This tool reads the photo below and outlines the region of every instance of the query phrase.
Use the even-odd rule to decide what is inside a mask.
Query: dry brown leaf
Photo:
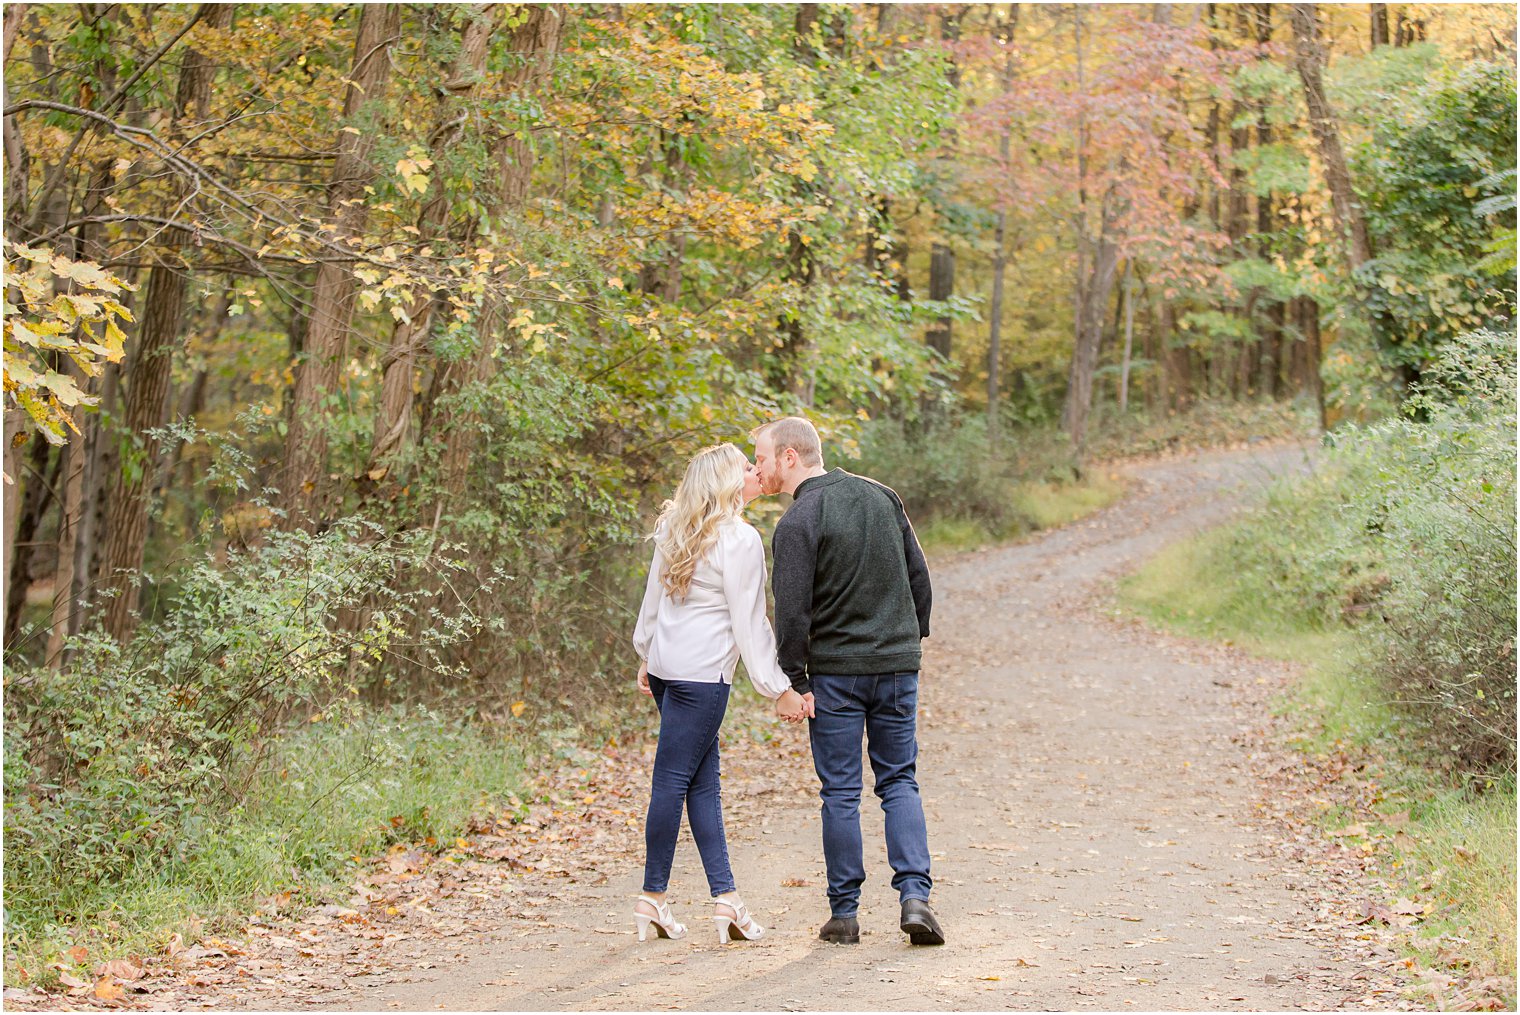
[[[130,981],[140,979],[144,974],[144,970],[129,960],[123,959],[115,959],[101,964],[95,968],[96,975],[100,977],[113,977],[117,979]]]
[[[124,1000],[125,990],[110,976],[103,976],[96,982],[93,993],[96,999],[107,1002],[120,1002]]]

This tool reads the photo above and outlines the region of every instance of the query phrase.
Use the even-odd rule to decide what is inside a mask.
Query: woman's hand
[[[641,660],[637,678],[637,682],[640,692],[646,695],[652,696],[652,691],[649,683],[648,674],[648,665],[647,660]]]
[[[805,699],[793,689],[788,689],[776,699],[776,710],[779,717],[784,721],[795,724],[803,721],[808,716],[808,708]]]

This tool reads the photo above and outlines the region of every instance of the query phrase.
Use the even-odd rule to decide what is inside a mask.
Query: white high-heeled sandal
[[[742,900],[736,897],[732,903],[715,899],[716,906],[732,910],[733,916],[715,912],[714,920],[720,945],[739,940],[757,940],[763,936],[766,931],[751,916]]]
[[[685,936],[687,929],[684,925],[676,921],[667,903],[640,894],[637,900],[646,903],[656,911],[652,915],[636,910],[634,915],[638,931],[638,939],[641,943],[646,940],[652,926],[657,938],[679,939]]]

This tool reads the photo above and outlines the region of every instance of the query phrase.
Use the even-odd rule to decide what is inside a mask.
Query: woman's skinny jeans
[[[652,777],[651,797],[646,820],[646,864],[643,891],[659,893],[667,890],[684,805],[713,897],[735,890],[725,839],[721,805],[718,733],[724,717],[730,690],[729,683],[664,680],[650,673],[649,684],[662,718]]]

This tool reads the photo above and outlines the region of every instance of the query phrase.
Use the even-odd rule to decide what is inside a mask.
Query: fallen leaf
[[[97,1000],[109,1002],[119,1002],[123,1000],[125,992],[122,987],[109,976],[104,976],[96,982],[93,993]]]
[[[128,981],[140,979],[144,974],[144,970],[130,961],[123,958],[109,961],[98,966],[95,971],[97,976],[114,978]]]

